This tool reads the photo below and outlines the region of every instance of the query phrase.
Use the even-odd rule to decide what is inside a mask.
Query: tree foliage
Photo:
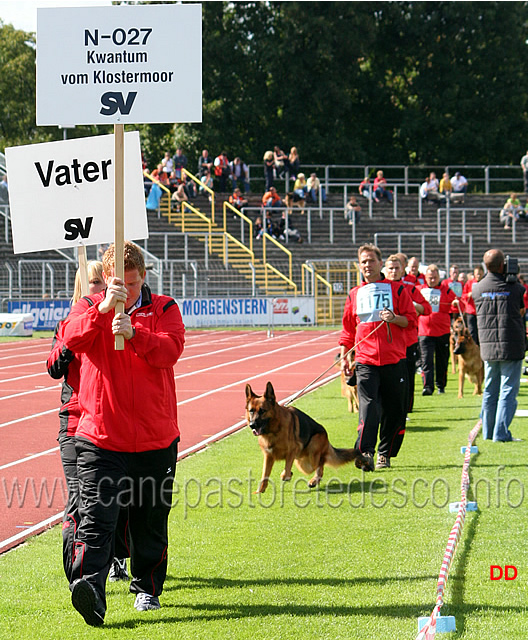
[[[153,167],[167,149],[172,152],[180,144],[191,161],[191,170],[204,147],[214,155],[225,149],[230,157],[240,155],[246,162],[259,163],[265,151],[277,144],[286,150],[297,145],[304,163],[367,164],[412,163],[435,164],[515,164],[525,150],[528,131],[528,97],[522,85],[528,68],[528,5],[524,2],[206,2],[202,4],[203,26],[203,123],[196,124],[138,125],[149,165]],[[60,137],[59,131],[35,127],[34,49],[31,36],[0,23],[0,146]],[[73,136],[107,132],[108,127],[77,128]],[[180,64],[196,64],[182,56]]]

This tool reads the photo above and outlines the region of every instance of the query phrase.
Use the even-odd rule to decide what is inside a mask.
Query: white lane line
[[[23,463],[54,452],[59,451],[59,447],[57,445],[56,447],[28,456],[0,466],[0,470],[6,469]]]
[[[27,420],[37,418],[54,413],[58,414],[59,409],[57,406],[56,408],[27,416],[7,422],[0,424],[0,428],[23,422]]]

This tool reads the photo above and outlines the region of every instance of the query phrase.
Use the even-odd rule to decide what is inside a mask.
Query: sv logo
[[[64,224],[64,228],[66,232],[64,238],[67,240],[76,240],[80,236],[84,239],[88,238],[89,236],[93,220],[93,217],[87,217],[84,225],[80,218],[72,219],[68,219]]]
[[[119,111],[123,115],[128,115],[130,112],[133,104],[137,95],[137,92],[129,92],[125,101],[123,94],[120,92],[106,92],[101,97],[101,102],[103,106],[100,111],[101,115],[110,116]]]

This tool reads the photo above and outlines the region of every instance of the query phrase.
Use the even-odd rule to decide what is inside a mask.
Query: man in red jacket
[[[343,328],[339,341],[341,348],[341,365],[346,375],[351,375],[349,358],[344,357],[351,349],[355,349],[355,355],[359,408],[358,438],[355,445],[370,461],[368,470],[374,470],[374,455],[379,430],[380,436],[376,469],[390,467],[390,458],[395,455],[398,436],[405,428],[407,388],[407,377],[405,360],[407,343],[406,327],[416,322],[416,315],[410,295],[405,284],[387,281],[381,273],[383,264],[380,251],[375,245],[365,244],[358,249],[359,267],[365,282],[350,291],[345,307],[343,318]]]
[[[114,246],[110,247],[102,258],[106,291],[81,300],[74,306],[64,323],[63,341],[66,348],[81,357],[82,371],[78,396],[82,411],[76,433],[76,446],[80,501],[80,523],[75,536],[75,552],[70,586],[73,604],[90,626],[103,625],[106,608],[105,583],[113,557],[113,534],[121,505],[128,507],[132,580],[129,591],[136,594],[135,608],[140,611],[160,608],[159,599],[166,575],[168,538],[167,525],[170,510],[179,436],[173,367],[183,351],[184,327],[178,306],[172,298],[152,294],[145,284],[145,266],[141,249],[130,242],[125,242],[124,281],[114,276]],[[125,338],[124,351],[114,351],[115,334]],[[114,313],[117,302],[124,303],[125,313]]]
[[[432,312],[429,316],[419,316],[418,321],[418,332],[421,356],[422,375],[424,383],[422,395],[426,396],[434,394],[435,376],[438,393],[443,394],[447,381],[447,371],[449,359],[449,344],[451,321],[450,310],[452,304],[459,305],[456,294],[451,289],[447,280],[440,281],[439,268],[435,265],[429,265],[425,273],[426,283],[418,287],[423,296],[431,304]]]

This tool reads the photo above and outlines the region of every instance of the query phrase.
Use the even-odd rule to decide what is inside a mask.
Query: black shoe
[[[109,582],[124,581],[129,581],[130,579],[129,575],[127,571],[126,558],[120,559],[114,557],[109,573],[108,578]]]
[[[105,610],[95,589],[87,580],[81,578],[77,580],[71,585],[72,599],[72,603],[74,607],[83,617],[86,623],[91,626],[102,626],[104,622]]]
[[[424,387],[422,391],[422,396],[430,396],[433,394],[433,390],[427,387]]]
[[[362,454],[362,457],[356,458],[355,462],[355,466],[360,469],[366,472],[374,471],[375,466],[373,457],[373,453],[367,452]]]
[[[439,394],[444,394],[445,392],[444,388],[438,388],[437,390]]]

